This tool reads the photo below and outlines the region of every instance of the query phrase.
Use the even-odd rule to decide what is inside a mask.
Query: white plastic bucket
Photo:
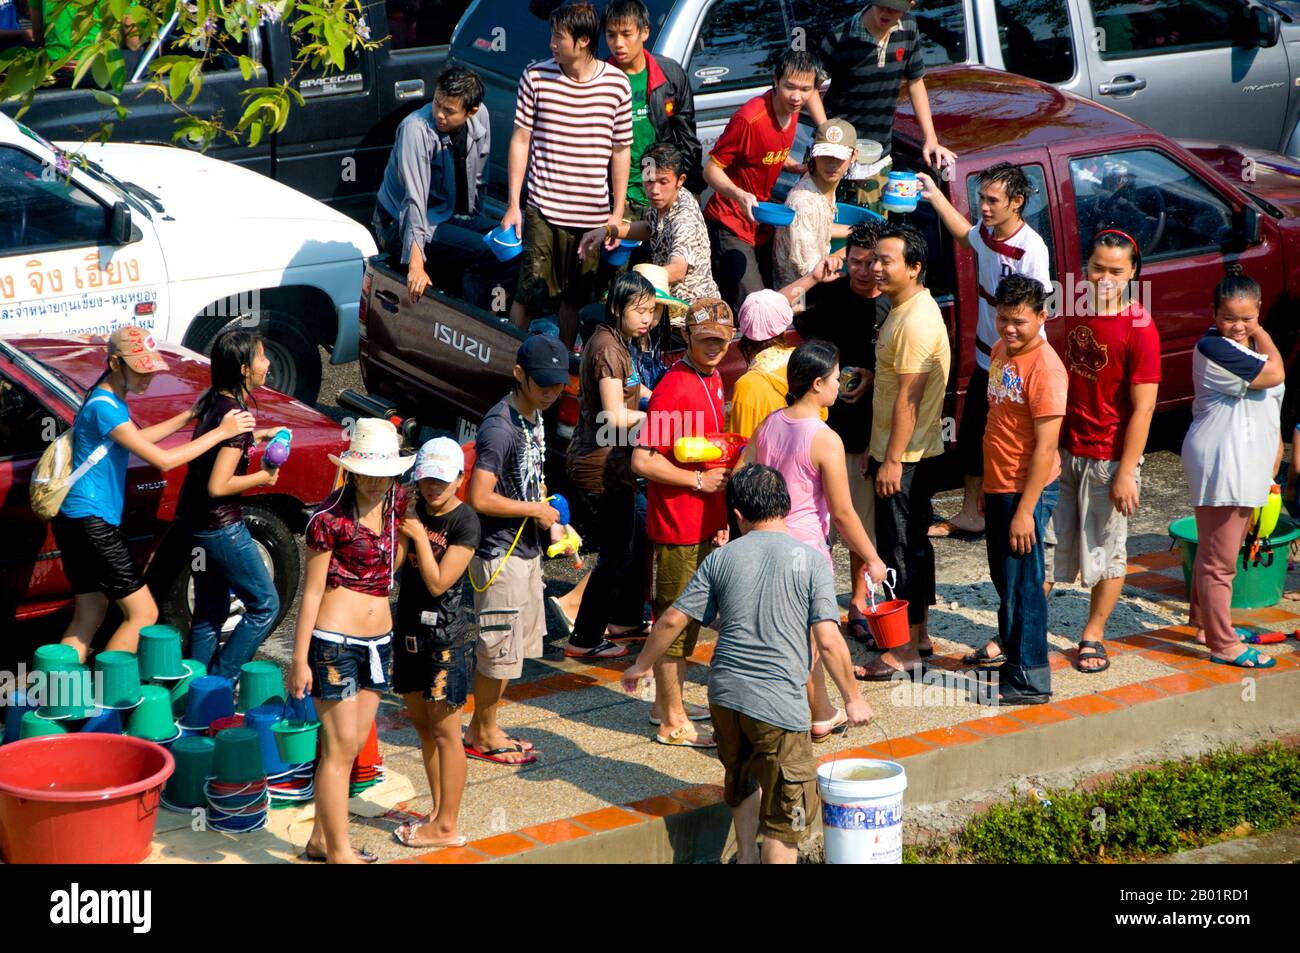
[[[903,797],[907,784],[904,768],[898,762],[871,759],[851,758],[828,762],[818,767],[818,786],[821,799],[826,864],[900,864],[902,860]]]

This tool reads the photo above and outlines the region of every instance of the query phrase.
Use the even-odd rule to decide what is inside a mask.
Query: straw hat
[[[634,266],[633,271],[645,278],[655,287],[655,298],[657,304],[666,306],[670,320],[674,320],[683,316],[689,309],[689,303],[670,294],[667,269],[662,266],[645,263]]]
[[[345,470],[362,476],[395,477],[406,472],[414,464],[415,454],[401,452],[400,439],[394,424],[387,420],[375,418],[363,418],[355,423],[349,447],[340,455],[329,454],[330,461]]]

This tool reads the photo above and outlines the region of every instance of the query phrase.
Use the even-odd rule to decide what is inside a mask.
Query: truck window
[[[47,420],[57,419],[26,390],[5,376],[0,375],[0,449],[0,459],[7,459],[39,456],[48,446]],[[62,433],[65,428],[60,423],[57,433]]]
[[[770,86],[772,69],[776,60],[789,45],[791,34],[781,4],[766,0],[721,0],[712,7],[698,33],[687,67],[693,92],[697,94]],[[817,42],[809,38],[808,49],[815,50]]]
[[[1104,60],[1231,46],[1241,17],[1239,5],[1229,0],[1098,0],[1090,0],[1096,32],[1094,39],[1100,56]]]
[[[1047,245],[1049,252],[1049,274],[1056,275],[1055,245],[1047,199],[1048,192],[1042,167],[1038,165],[1024,165],[1020,167],[1028,179],[1034,191],[1028,198],[1022,210],[1022,216],[1027,224],[1037,232]],[[979,208],[979,173],[967,176],[967,187],[969,207],[972,217],[977,216]]]
[[[1133,150],[1071,159],[1070,167],[1082,245],[1086,246],[1092,235],[1104,228],[1117,228],[1129,234],[1140,245],[1144,262],[1221,250],[1233,239],[1233,210],[1201,180],[1172,159],[1154,150]]]
[[[109,233],[109,212],[97,200],[51,167],[45,167],[32,156],[13,147],[0,146],[0,256],[46,248],[93,246],[107,242]]]
[[[387,27],[392,50],[398,50],[445,45],[449,44],[454,28],[472,0],[386,0]]]
[[[1051,84],[1066,82],[1076,74],[1076,63],[1070,19],[1065,0],[995,0],[994,5],[999,41],[1006,70]]]

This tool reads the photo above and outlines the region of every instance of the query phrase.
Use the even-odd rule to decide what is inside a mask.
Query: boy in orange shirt
[[[983,446],[985,471],[983,504],[990,575],[1000,597],[998,642],[1006,658],[1000,669],[997,701],[981,692],[981,701],[1000,704],[1041,704],[1051,700],[1051,679],[1048,658],[1043,536],[1059,497],[1059,434],[1066,407],[1068,376],[1062,361],[1040,333],[1047,316],[1044,287],[1036,278],[1014,274],[1001,279],[995,294],[999,340],[992,349],[988,388],[989,411]]]

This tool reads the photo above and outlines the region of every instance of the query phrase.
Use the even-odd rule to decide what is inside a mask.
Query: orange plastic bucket
[[[126,735],[68,734],[23,740],[0,747],[0,851],[8,864],[113,864],[138,863],[149,855],[162,787],[175,768],[171,753],[157,744]]]
[[[885,649],[895,649],[907,644],[910,637],[910,633],[907,612],[908,600],[892,599],[868,607],[865,617],[873,639],[878,647]]]

